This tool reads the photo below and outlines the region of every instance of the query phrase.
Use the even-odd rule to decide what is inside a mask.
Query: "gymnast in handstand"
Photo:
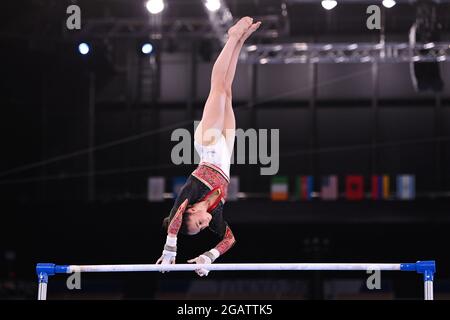
[[[157,260],[156,264],[175,264],[178,232],[189,235],[195,235],[207,227],[219,236],[221,240],[214,248],[188,261],[189,263],[210,264],[230,249],[237,242],[229,226],[223,217],[222,213],[226,198],[229,181],[230,160],[235,141],[235,119],[232,104],[232,85],[240,52],[245,41],[260,26],[260,22],[253,23],[253,19],[245,16],[229,29],[227,41],[215,63],[212,71],[210,92],[204,107],[202,118],[194,134],[194,145],[200,156],[200,164],[191,174],[176,199],[169,216],[164,219],[163,225],[167,230],[167,237],[162,256]],[[199,269],[195,272],[201,276],[207,276],[209,271],[204,269]]]

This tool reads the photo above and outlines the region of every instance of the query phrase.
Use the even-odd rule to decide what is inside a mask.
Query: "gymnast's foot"
[[[240,40],[242,42],[246,41],[250,36],[250,35],[254,32],[260,27],[261,23],[260,21],[255,23],[254,23],[250,25],[246,31],[245,31]]]
[[[229,37],[233,37],[237,39],[241,39],[241,38],[252,25],[253,21],[253,19],[249,17],[243,17],[233,26],[228,30],[228,33]]]

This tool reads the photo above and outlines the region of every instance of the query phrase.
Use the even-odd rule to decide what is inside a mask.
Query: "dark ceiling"
[[[257,17],[274,17],[279,20],[281,25],[287,26],[288,33],[280,33],[283,38],[294,41],[302,40],[311,41],[324,36],[335,37],[355,36],[371,39],[378,34],[378,31],[369,31],[366,27],[366,20],[368,16],[366,10],[368,3],[353,3],[347,4],[342,2],[334,9],[328,12],[322,8],[319,1],[315,3],[303,3],[296,0],[227,0],[226,2],[234,18],[246,15]],[[144,6],[145,0],[83,0],[75,1],[53,0],[21,0],[2,3],[1,21],[3,25],[0,35],[18,37],[57,37],[61,36],[66,14],[65,10],[68,5],[74,3],[80,5],[82,12],[82,21],[108,17],[118,19],[129,18],[137,20],[146,20],[149,15]],[[410,27],[415,20],[415,4],[399,3],[391,9],[383,9],[385,20],[385,31],[387,35],[395,35],[406,36]],[[163,18],[172,20],[179,19],[191,19],[202,21],[208,20],[201,0],[165,0],[166,6]],[[450,29],[450,3],[442,3],[437,6],[438,20],[442,26],[443,40],[447,40]],[[284,18],[281,13],[282,3],[285,1],[288,15]]]

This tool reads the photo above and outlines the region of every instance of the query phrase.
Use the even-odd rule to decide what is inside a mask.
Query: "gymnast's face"
[[[211,214],[207,212],[208,204],[205,200],[194,204],[186,210],[188,214],[187,218],[185,222],[186,223],[187,231],[189,235],[194,235],[198,233],[205,228],[208,227],[210,222],[212,218]]]

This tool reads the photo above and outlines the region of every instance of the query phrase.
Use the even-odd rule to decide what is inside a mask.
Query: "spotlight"
[[[83,55],[85,55],[89,53],[90,49],[89,45],[86,43],[80,43],[78,47],[79,52]]]
[[[305,51],[309,48],[308,47],[307,43],[294,43],[294,48],[297,50],[301,51]]]
[[[281,51],[283,47],[282,45],[277,45],[273,47],[273,50],[276,51]]]
[[[149,0],[148,2],[147,0],[146,6],[147,10],[152,14],[157,14],[161,13],[164,9],[165,6],[163,0]]]
[[[396,5],[396,1],[392,0],[383,0],[382,2],[383,6],[387,8],[391,8]]]
[[[333,0],[323,0],[321,3],[322,7],[327,10],[330,10],[336,7],[337,3],[337,1]]]
[[[144,43],[146,44],[143,44],[141,49],[142,53],[148,55],[152,53],[153,51],[153,45],[149,43]]]
[[[220,0],[204,0],[204,4],[207,9],[212,12],[214,12],[220,9],[221,5],[221,4]]]

